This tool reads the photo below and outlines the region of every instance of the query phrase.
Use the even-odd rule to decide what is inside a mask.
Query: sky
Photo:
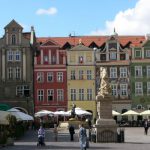
[[[61,37],[68,36],[71,34],[76,36],[95,35],[109,35],[113,34],[114,30],[120,35],[145,35],[150,33],[150,0],[0,0],[0,37],[4,36],[4,28],[13,18],[24,28],[23,32],[29,32],[31,27],[34,26],[35,32],[37,37]]]

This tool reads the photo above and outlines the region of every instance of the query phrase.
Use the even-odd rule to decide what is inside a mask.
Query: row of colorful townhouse
[[[150,35],[142,36],[119,36],[116,32],[109,36],[80,36],[58,37],[35,37],[35,33],[33,27],[30,32],[23,32],[23,28],[13,19],[5,28],[5,34],[0,40],[0,104],[8,104],[28,112],[32,114],[33,113],[43,109],[54,111],[61,110],[69,111],[74,103],[78,107],[80,107],[93,113],[94,119],[97,115],[96,106],[96,96],[100,86],[100,68],[103,67],[107,68],[109,78],[112,89],[112,94],[114,97],[112,109],[123,112],[131,108],[141,110],[150,108],[150,97],[149,99],[150,91]],[[38,50],[38,56],[37,53],[37,48]]]

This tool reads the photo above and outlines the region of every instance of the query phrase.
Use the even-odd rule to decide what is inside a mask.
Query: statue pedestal
[[[97,108],[99,116],[99,119],[97,119],[95,127],[96,127],[96,142],[117,142],[117,125],[114,119],[112,119],[112,97],[111,95],[107,95],[103,96],[99,95],[95,98],[97,98]]]
[[[117,126],[115,120],[111,119],[98,119],[95,126],[96,128],[96,142],[106,143],[109,142],[117,142]]]

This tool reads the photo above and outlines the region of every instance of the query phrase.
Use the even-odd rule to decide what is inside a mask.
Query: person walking
[[[74,141],[74,138],[75,130],[73,125],[70,125],[69,129],[70,137],[70,141]]]
[[[54,140],[57,141],[58,139],[58,133],[57,126],[58,125],[54,124],[54,130],[53,128],[54,136]]]
[[[148,133],[149,123],[147,119],[146,119],[144,123],[144,128],[146,136]]]
[[[87,135],[86,130],[83,126],[83,124],[79,125],[79,133],[78,134],[79,138],[79,142],[81,150],[86,150],[86,149]]]

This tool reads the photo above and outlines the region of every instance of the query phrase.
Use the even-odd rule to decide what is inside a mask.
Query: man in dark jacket
[[[72,141],[74,141],[74,137],[75,131],[74,127],[72,125],[69,127],[70,139]]]

